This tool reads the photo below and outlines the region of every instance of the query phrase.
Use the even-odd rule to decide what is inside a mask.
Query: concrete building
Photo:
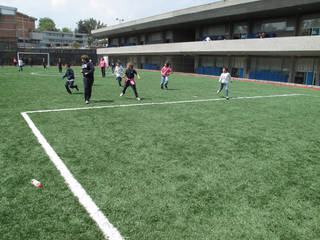
[[[16,8],[9,7],[5,6],[0,6],[0,46],[2,49],[15,48],[17,47],[18,43],[28,42],[31,41],[29,33],[35,30],[35,22],[37,19],[18,12]]]
[[[87,47],[88,45],[88,34],[74,33],[55,32],[51,31],[45,31],[37,32],[39,31],[34,31],[30,33],[30,38],[34,40],[35,41],[37,46],[42,48],[55,47],[71,47],[74,41],[79,43],[81,47]]]
[[[191,72],[212,75],[219,75],[223,66],[229,67],[233,76],[237,77],[314,85],[319,85],[320,69],[320,0],[226,0],[172,12],[111,26],[93,31],[93,36],[98,39],[109,38],[109,44],[108,48],[100,48],[97,53],[101,56],[108,56],[112,60],[120,59],[122,62],[133,61],[138,67],[148,69],[159,69],[166,60],[172,61],[174,71]],[[212,41],[203,41],[209,37]]]

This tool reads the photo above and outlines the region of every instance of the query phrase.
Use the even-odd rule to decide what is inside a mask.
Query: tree
[[[98,21],[92,18],[84,20],[81,20],[77,23],[78,27],[77,26],[76,32],[81,33],[88,34],[88,42],[90,46],[93,42],[93,38],[91,32],[93,30],[95,30],[106,26],[106,24],[105,24],[100,21]]]
[[[62,27],[62,32],[67,33],[71,33],[72,32],[69,28],[65,27],[63,29]]]
[[[79,42],[75,41],[72,43],[72,47],[75,48],[80,48],[81,46]]]
[[[84,20],[80,20],[77,24],[78,26],[77,31],[78,33],[82,33],[91,35],[91,31],[94,30],[107,26],[105,24],[100,21],[98,21],[92,18],[89,19]]]
[[[40,17],[38,26],[37,30],[42,31],[58,31],[58,29],[57,29],[55,24],[53,20],[49,18],[41,18]]]

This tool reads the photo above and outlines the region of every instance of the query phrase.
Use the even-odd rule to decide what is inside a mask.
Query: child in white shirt
[[[223,71],[221,75],[220,76],[219,81],[221,84],[219,90],[217,92],[218,95],[222,90],[224,86],[226,90],[226,99],[229,100],[228,91],[229,87],[228,89],[229,81],[232,82],[231,74],[229,73],[227,68],[225,67],[223,67]]]
[[[123,87],[121,86],[122,76],[124,69],[121,65],[120,62],[117,62],[114,72],[116,76],[116,78],[119,84],[119,87]]]

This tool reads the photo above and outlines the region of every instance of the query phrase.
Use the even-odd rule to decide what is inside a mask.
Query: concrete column
[[[295,36],[299,36],[300,26],[300,15],[297,15],[295,19],[295,27],[294,25],[295,29]]]
[[[196,74],[196,71],[199,66],[199,62],[200,58],[199,55],[195,55],[197,56],[194,56],[194,71]]]
[[[229,29],[228,33],[229,35],[229,39],[233,39],[233,24],[230,20],[229,24],[228,28],[229,27],[228,31]]]
[[[245,56],[244,63],[244,78],[249,78],[250,64],[250,58],[249,56]]]
[[[296,59],[295,57],[291,57],[290,64],[290,70],[288,82],[290,83],[294,83],[295,79],[296,69],[295,71],[296,67]]]
[[[198,26],[195,30],[195,40],[198,41],[200,40],[200,30]]]
[[[316,72],[315,85],[319,86],[320,80],[320,58],[319,56],[318,61],[316,69]]]

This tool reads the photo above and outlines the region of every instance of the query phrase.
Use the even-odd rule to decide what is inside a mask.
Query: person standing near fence
[[[101,69],[102,77],[104,78],[106,75],[106,71],[105,73],[106,69],[106,63],[104,59],[105,58],[101,58],[101,62],[100,60],[99,66]]]
[[[62,73],[62,63],[61,58],[59,58],[58,63],[58,67],[59,73]]]
[[[14,66],[17,66],[17,59],[15,58],[14,57],[13,62]]]
[[[21,57],[18,61],[18,71],[23,71],[23,66],[24,64],[22,59]]]
[[[45,58],[43,58],[42,63],[44,69],[47,70],[47,64]]]
[[[82,55],[81,58],[82,64],[82,69],[81,73],[83,74],[84,92],[85,102],[87,104],[89,104],[92,92],[92,88],[94,81],[94,67],[93,63],[89,61],[89,57],[86,55]]]
[[[220,87],[217,92],[218,95],[223,89],[225,86],[226,95],[226,99],[229,100],[229,94],[228,96],[229,86],[229,82],[232,82],[231,74],[229,73],[227,68],[225,67],[222,68],[223,72],[221,74],[219,79]]]

